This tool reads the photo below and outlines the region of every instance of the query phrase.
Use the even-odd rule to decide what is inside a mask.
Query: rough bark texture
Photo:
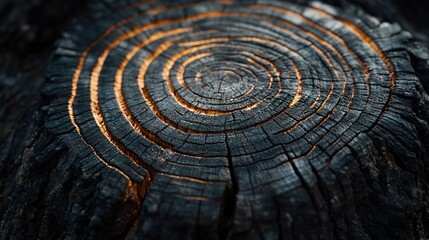
[[[1,56],[7,64],[1,66],[1,90],[0,215],[0,239],[380,239],[425,239],[429,237],[429,143],[428,50],[397,24],[384,23],[379,20],[398,21],[422,41],[427,41],[424,26],[406,15],[393,19],[396,13],[407,11],[396,7],[401,1],[326,1],[332,5],[303,1],[145,1],[92,1],[78,17],[78,1],[69,2],[70,6],[57,6],[55,1],[34,2],[23,7],[7,0],[2,7],[6,18],[1,18],[4,36]],[[42,90],[43,98],[38,94],[51,49],[54,49]],[[55,45],[53,43],[67,18],[76,15]],[[33,19],[19,16],[41,11],[40,25]],[[51,17],[57,20],[55,26],[43,26]]]

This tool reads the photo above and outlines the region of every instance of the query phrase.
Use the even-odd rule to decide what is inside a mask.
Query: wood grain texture
[[[10,191],[9,208],[5,209],[0,230],[2,238],[75,239],[409,239],[424,239],[429,235],[428,202],[429,100],[425,90],[429,56],[427,50],[397,25],[380,22],[355,8],[345,11],[318,2],[300,3],[267,1],[120,1],[95,1],[84,15],[73,23],[57,44],[42,92],[48,102],[35,117],[42,126],[33,126],[35,136],[24,152],[23,162],[34,161],[18,169],[15,189]],[[36,179],[37,171],[48,173]]]

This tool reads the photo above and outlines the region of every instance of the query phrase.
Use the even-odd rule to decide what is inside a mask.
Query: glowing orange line
[[[267,89],[271,89],[272,85],[273,80],[274,82],[274,78],[273,76],[269,71],[268,69],[258,62],[250,58],[247,58],[248,61],[254,64],[260,66],[258,67],[264,68],[267,73],[268,73],[269,77],[269,88]],[[255,102],[255,103],[245,107],[244,110],[248,111],[254,108],[263,102],[266,99],[260,99],[259,101]],[[267,60],[257,57],[256,55],[253,57],[257,58],[262,61]],[[280,87],[278,91],[281,91],[281,89]],[[282,81],[279,78],[280,82]],[[281,75],[276,75],[279,76]]]
[[[72,94],[69,100],[69,114],[72,120],[73,125],[75,126],[79,134],[82,136],[80,133],[80,129],[77,124],[74,118],[73,108],[73,104],[76,96],[77,88],[77,84],[86,58],[89,51],[93,46],[91,46],[83,53],[79,63],[78,68],[74,75],[72,83]],[[192,17],[183,20],[188,20],[199,19],[203,17],[220,17],[226,15],[218,12],[212,12],[210,13],[202,14]],[[140,31],[144,31],[144,29],[138,28],[130,32],[124,37],[123,35],[118,41],[122,41],[126,39],[134,36]],[[91,110],[98,114],[100,110],[95,106],[91,105]],[[94,117],[98,125],[102,123],[103,119],[97,119],[97,117]],[[159,24],[164,24],[171,23],[171,21],[160,21]],[[95,88],[91,87],[91,96],[93,96],[94,89]],[[391,72],[391,77],[394,78],[394,73]],[[391,87],[392,89],[394,86],[394,79]],[[109,33],[102,35],[101,40],[104,35],[108,35]],[[370,44],[369,46],[373,47],[375,46]],[[390,63],[387,58],[386,59],[388,63]],[[98,42],[92,45],[95,46]],[[100,131],[103,130],[102,127],[101,127]],[[98,86],[95,87],[98,88]],[[393,70],[393,65],[392,68]]]
[[[345,59],[343,55],[330,44],[321,38],[314,34],[310,32],[300,28],[303,31],[309,35],[309,36],[325,45],[340,57],[341,61],[347,65],[349,70],[351,70],[351,66],[349,64]],[[339,78],[339,74],[332,61],[324,51],[311,44],[311,47],[326,59],[331,67],[334,71],[335,75]],[[282,31],[286,32],[306,41],[309,41],[305,39],[286,29],[279,27],[267,22],[263,22],[263,24]],[[329,99],[332,94],[334,89],[334,85],[332,83],[330,91],[327,97],[318,108],[316,112],[320,111]],[[295,124],[285,132],[289,132],[305,121],[310,118],[313,114],[308,116],[303,120]],[[345,93],[347,84],[347,79],[348,78],[344,77],[344,82],[342,90],[342,96]],[[319,126],[327,121],[331,114],[327,115],[323,121],[316,126]],[[294,27],[299,27],[293,24],[286,21],[284,21],[286,25]],[[354,95],[354,87],[352,91],[352,98]],[[351,100],[348,105],[349,107],[351,104]]]
[[[281,48],[285,48],[294,55],[299,57],[299,54],[295,51],[284,45],[276,41],[268,39],[265,39],[257,37],[231,37],[227,38],[222,37],[218,38],[214,38],[188,42],[179,44],[179,45],[183,46],[192,47],[202,45],[206,43],[207,42],[214,43],[227,41],[232,40],[246,41],[253,42],[253,41],[263,43],[268,43],[277,46]],[[270,66],[275,72],[279,78],[281,74],[277,67],[271,62],[259,57],[258,58],[260,59],[270,65]],[[302,77],[300,72],[298,70],[297,75],[298,81],[298,85],[297,94],[302,93]],[[280,80],[280,87],[276,95],[280,94],[282,87],[283,89],[282,83]],[[253,54],[251,55],[257,57],[257,55]],[[271,89],[271,84],[272,82],[270,80],[270,87]],[[300,99],[301,96],[296,97]]]
[[[231,40],[231,38],[227,37],[215,37],[217,38],[212,38],[200,40],[191,41],[187,42],[179,43],[178,46],[183,47],[192,47],[200,45],[207,45],[213,43],[223,42],[227,42]]]
[[[271,62],[252,53],[247,53],[249,54],[255,58],[259,60],[268,64],[275,73],[279,81],[279,88],[275,96],[278,96],[283,88],[283,84],[280,78],[281,74],[278,68]],[[270,90],[274,81],[274,78],[270,72],[270,83],[269,88]],[[267,70],[266,68],[267,72],[269,72],[268,69]]]
[[[90,50],[96,46],[102,40],[108,35],[113,32],[116,28],[123,25],[136,18],[140,14],[135,14],[130,17],[120,21],[107,29],[103,34],[88,46],[84,51],[79,59],[78,65],[73,75],[71,87],[71,95],[68,101],[68,111],[70,119],[78,134],[83,141],[90,147],[92,151],[99,160],[106,166],[111,169],[116,171],[128,179],[130,178],[121,170],[117,168],[117,167],[106,161],[99,155],[95,149],[90,143],[86,141],[81,132],[81,130],[75,119],[73,105],[76,98],[77,93],[77,89],[79,80],[85,61]],[[95,109],[97,111],[97,107],[93,107],[91,104],[91,109]],[[132,37],[135,32],[135,30],[133,34],[128,35],[128,37]],[[91,89],[91,95],[93,95],[93,91]],[[150,181],[150,177],[146,180]],[[99,122],[96,124],[100,126]],[[125,38],[119,38],[122,39],[127,39]],[[105,132],[102,131],[104,135]],[[97,121],[97,118],[94,119]]]
[[[174,88],[171,82],[170,73],[176,61],[186,55],[194,53],[198,51],[207,49],[212,47],[221,46],[223,44],[216,44],[212,43],[207,45],[197,46],[196,47],[187,49],[178,53],[169,59],[164,69],[162,74],[164,79],[165,79],[170,91],[177,102],[183,107],[200,114],[216,116],[215,115],[229,114],[232,111],[209,110],[203,109],[190,104],[177,93]],[[244,110],[248,110],[252,109],[264,100],[261,100],[249,106],[247,106],[234,111]],[[247,55],[251,55],[256,58],[256,57],[268,63],[276,69],[278,69],[274,65],[267,60],[263,59],[256,55],[250,53],[246,53]],[[139,82],[144,81],[144,77],[146,69],[145,71],[141,71],[139,75]],[[270,73],[270,75],[270,82],[274,79]],[[279,77],[280,75],[279,70],[275,70]],[[220,41],[224,40],[223,39],[217,39]]]
[[[376,54],[383,62],[386,66],[389,72],[390,80],[390,87],[391,95],[393,94],[393,90],[396,84],[396,74],[394,68],[392,64],[388,58],[375,42],[365,33],[354,25],[346,20],[340,19],[341,22],[347,27],[364,42],[367,46],[373,50]],[[391,98],[391,96],[389,101],[390,103]]]
[[[110,27],[99,37],[86,48],[80,57],[78,65],[73,75],[71,87],[71,95],[68,101],[68,111],[69,117],[78,134],[83,141],[90,147],[92,151],[95,155],[103,164],[109,168],[118,172],[129,180],[129,177],[121,170],[117,168],[117,167],[106,161],[99,155],[95,149],[90,143],[86,141],[81,132],[81,130],[74,116],[74,111],[73,106],[76,98],[79,79],[83,69],[84,64],[90,50],[92,49],[106,37],[111,33],[117,28],[131,21],[137,17],[141,14],[146,13],[145,11],[142,11],[118,22]],[[176,9],[189,4],[180,4],[182,5],[175,6]],[[145,180],[150,181],[150,176]]]
[[[254,8],[259,8],[263,7],[277,11],[286,14],[291,15],[300,19],[304,21],[311,26],[323,32],[324,32],[335,39],[347,49],[353,56],[355,58],[358,60],[364,70],[366,77],[369,78],[370,71],[369,70],[365,63],[353,52],[345,41],[335,33],[332,31],[317,24],[298,13],[288,9],[280,8],[272,5],[260,4],[254,6],[250,6]],[[329,13],[324,12],[325,17],[326,16],[330,16],[331,18],[334,16],[327,14]],[[318,10],[320,9],[311,8],[314,10]],[[322,39],[325,43],[326,41]],[[282,20],[280,21],[284,21],[286,20]]]
[[[97,158],[108,167],[119,172],[123,175],[126,176],[124,172],[107,162],[99,156],[94,147],[85,140],[75,119],[74,114],[73,106],[76,96],[78,83],[84,64],[86,58],[90,50],[95,47],[98,43],[118,27],[136,18],[140,14],[135,14],[130,17],[125,19],[110,27],[86,49],[84,51],[79,59],[79,63],[72,79],[72,92],[68,102],[69,117],[77,132],[86,145],[90,146]],[[108,132],[101,114],[99,107],[91,100],[91,109],[95,121],[100,130],[113,145],[122,153],[131,158],[135,162],[139,162],[137,156],[133,157],[128,153],[125,152],[125,147],[120,144],[112,142],[113,136]],[[110,44],[108,48],[112,49],[117,46],[121,42],[127,39],[135,36],[142,31],[158,26],[176,21],[181,21],[180,20],[162,20],[158,22],[133,29],[133,30],[119,37],[114,43]],[[90,95],[92,100],[97,97],[98,84],[94,84],[93,80],[98,77],[94,72],[91,76]],[[97,64],[107,57],[108,53],[103,55],[98,59]],[[100,67],[97,66],[93,69],[101,71]],[[209,14],[205,16],[211,16]]]
[[[387,57],[374,41],[364,32],[352,23],[348,21],[343,19],[339,19],[342,23],[362,41],[374,52],[375,52],[377,56],[381,59],[386,66],[389,72],[390,78],[390,88],[389,99],[384,108],[382,114],[377,118],[380,119],[384,115],[387,110],[392,99],[393,94],[393,90],[395,86],[396,82],[396,78],[394,68],[390,61]],[[333,18],[333,16],[326,12],[322,10],[318,9],[313,9],[326,16]],[[318,143],[316,143],[313,147],[307,154],[307,156],[314,150]],[[367,82],[369,78],[369,74],[365,73]],[[352,91],[352,98],[354,94]],[[349,103],[348,110],[350,106]]]
[[[339,20],[344,23],[348,28],[364,42],[366,43],[368,47],[372,49],[376,54],[383,62],[386,66],[389,72],[390,80],[390,87],[389,98],[387,102],[384,107],[383,111],[379,116],[377,122],[378,122],[381,117],[387,112],[389,105],[393,97],[393,91],[396,84],[396,76],[394,68],[392,64],[385,54],[383,52],[373,40],[360,29],[348,21],[343,19]],[[375,122],[374,121],[373,126],[377,123]],[[333,16],[326,13],[328,15],[332,17]],[[310,151],[307,155],[308,155],[312,152]],[[320,141],[315,145],[316,146]],[[338,141],[339,139],[335,140]]]
[[[127,156],[134,162],[137,164],[142,164],[140,159],[134,152],[129,152],[123,144],[116,140],[114,136],[110,133],[105,123],[101,112],[100,107],[98,100],[98,79],[104,63],[108,55],[112,49],[118,46],[121,42],[126,40],[135,36],[141,32],[146,31],[150,29],[167,24],[176,22],[181,20],[173,19],[166,20],[162,20],[139,27],[136,28],[120,36],[116,40],[109,44],[98,59],[96,64],[93,69],[90,80],[90,97],[91,101],[90,105],[92,114],[95,121],[101,132],[111,144],[115,146],[121,153]],[[217,16],[216,12],[212,13],[208,13],[189,17],[191,19],[198,19],[206,16]],[[152,135],[148,134],[150,135],[146,135],[150,140],[155,141],[159,141],[156,143],[160,143],[162,147],[167,147],[172,148],[168,145],[164,144]],[[154,53],[161,53],[169,47],[164,45],[165,49],[161,47]],[[148,93],[144,87],[144,81],[142,86],[139,85],[143,92],[147,95]],[[149,101],[148,105],[152,108],[155,106]]]
[[[92,43],[91,43],[87,49],[85,49],[80,58],[76,70],[73,75],[71,88],[72,88],[71,96],[68,101],[68,111],[70,119],[78,134],[83,141],[90,147],[92,151],[99,160],[105,165],[109,168],[118,172],[122,175],[129,179],[129,177],[121,170],[112,165],[104,160],[97,152],[92,145],[87,142],[83,136],[74,116],[74,111],[73,106],[77,93],[78,82],[87,56],[90,50],[94,47],[104,38],[111,33],[118,27],[135,18],[136,16],[135,14],[129,18],[125,19],[110,27],[96,40]]]
[[[242,75],[238,74],[232,70],[227,68],[221,67],[220,70],[224,71],[236,76],[237,78],[242,79]],[[197,96],[202,97],[204,97],[211,100],[219,100],[219,98],[215,98],[204,96],[198,93],[193,91],[187,85],[185,81],[186,86],[191,92]],[[236,66],[236,69],[240,69],[240,70],[248,73],[254,76],[255,78],[255,82],[259,82],[255,74],[251,71],[242,67]],[[194,78],[196,82],[201,82],[201,73],[199,70],[196,74],[196,75]],[[243,94],[240,96],[245,96],[251,93],[255,88],[256,83],[255,85],[252,85],[249,90],[248,90]],[[183,82],[185,78],[183,73],[180,77],[179,75],[178,78],[182,78],[182,80]],[[236,99],[236,97],[232,98],[235,99]]]
[[[182,64],[179,68],[176,75],[179,83],[184,89],[189,89],[184,79],[184,73],[188,65],[195,61],[200,59],[206,57],[213,55],[213,53],[201,53],[190,57],[182,63]],[[241,78],[241,77],[234,72],[230,70],[225,70],[238,77]],[[253,90],[255,86],[252,86],[250,90],[247,91],[244,95],[250,94],[249,93]],[[192,91],[191,91],[194,94],[200,96]],[[179,46],[183,45],[181,44],[183,43],[179,43]],[[197,76],[197,78],[200,78],[200,76]],[[211,42],[213,41],[209,41],[207,42]]]
[[[192,28],[181,28],[177,29],[163,32],[158,32],[148,38],[137,45],[129,52],[121,63],[116,73],[115,78],[114,90],[117,101],[121,111],[130,125],[141,135],[150,141],[158,145],[168,149],[173,150],[173,147],[159,139],[156,135],[145,129],[139,124],[137,118],[136,120],[129,109],[122,91],[123,75],[125,68],[138,51],[153,42],[168,36],[180,33],[187,32],[192,30]]]
[[[344,19],[338,19],[352,32],[363,42],[381,59],[387,68],[389,72],[390,80],[390,87],[389,98],[384,107],[383,111],[379,116],[377,122],[387,111],[390,103],[393,97],[393,93],[396,83],[396,74],[394,68],[392,64],[388,58],[375,42],[363,31],[355,25],[348,21]],[[335,18],[328,13],[324,11],[319,9],[315,9],[320,13],[331,18]]]
[[[269,77],[269,82],[268,89],[271,89],[272,87],[272,86],[274,79],[273,75],[269,72],[269,70],[260,63],[257,61],[256,61],[249,57],[249,58],[245,59],[250,63],[256,65],[262,68],[268,73]],[[244,55],[250,55],[248,54],[247,54],[243,52]],[[260,58],[257,59],[261,60]],[[278,74],[277,76],[279,76]]]
[[[335,39],[346,48],[349,52],[360,64],[364,71],[367,88],[368,97],[370,94],[370,90],[371,88],[369,84],[369,80],[370,72],[365,62],[360,59],[350,48],[346,43],[346,42],[333,32],[316,24],[300,15],[289,10],[284,10],[293,15],[302,19],[310,25],[326,33]],[[351,71],[351,67],[349,63],[345,59],[342,53],[341,53],[334,47],[330,43],[314,34],[287,21],[281,20],[286,23],[286,25],[295,27],[303,31],[313,38],[320,42],[327,47],[332,51],[339,56],[342,62],[345,63],[349,70]],[[262,22],[269,26],[278,29],[288,32],[302,39],[307,40],[303,38],[288,30],[279,27],[267,22]],[[349,101],[346,111],[348,112],[351,107],[352,101],[355,95],[355,90],[353,86],[352,91],[352,95]],[[343,94],[346,89],[346,83],[343,86]],[[313,46],[312,44],[312,48],[315,49]]]
[[[73,106],[77,93],[77,88],[80,76],[82,72],[84,64],[90,50],[96,46],[102,40],[115,30],[116,28],[125,24],[136,18],[140,14],[135,14],[128,18],[124,19],[110,27],[98,38],[85,49],[80,58],[76,70],[73,75],[71,89],[72,87],[71,95],[68,102],[68,110],[71,121],[79,135],[83,139],[80,128],[75,120]],[[115,41],[117,46],[119,42],[123,41],[127,39],[135,36],[139,33],[154,27],[185,20],[180,18],[178,19],[160,20],[160,21],[150,24],[138,27],[122,35]],[[189,20],[199,19],[213,16],[220,16],[216,12],[212,13],[203,14],[187,18]],[[105,162],[103,159],[99,159],[108,166],[111,167],[109,163]],[[97,111],[96,107],[92,106],[91,108]],[[84,140],[87,145],[91,146],[89,143]],[[112,167],[118,171],[122,172],[114,167]],[[93,91],[92,89],[91,94],[94,95]]]
[[[193,41],[181,44],[183,45],[181,46],[189,46],[193,47],[194,46],[198,46],[207,42],[207,40],[199,40],[197,41]],[[269,43],[282,47],[286,48],[293,54],[299,57],[300,55],[295,51],[282,44],[272,40],[268,40]],[[231,37],[227,40],[236,39],[243,40],[247,40],[251,39],[254,40],[259,38],[251,37]],[[225,41],[225,38],[212,38],[214,39],[209,39],[210,43],[213,43]],[[271,120],[279,115],[285,111],[283,111],[266,120],[259,123],[257,124],[259,125]],[[328,100],[332,92],[332,91],[331,90],[328,96]],[[299,79],[299,82],[302,82],[302,79]],[[333,88],[333,84],[332,83],[331,88],[332,89]],[[299,78],[300,74],[296,77]],[[264,41],[267,39],[261,39]],[[227,131],[225,132],[229,132],[231,131]],[[326,102],[325,100],[324,103]]]
[[[297,88],[296,93],[292,101],[289,105],[289,107],[291,107],[293,106],[301,99],[302,95],[303,84],[302,83],[302,75],[300,70],[295,62],[293,62],[292,61],[295,72],[295,73],[298,79],[298,84]]]
[[[282,28],[268,22],[263,21],[262,24],[263,24],[270,27],[290,34],[295,36],[300,39],[310,43],[311,48],[312,48],[326,59],[331,67],[332,67],[338,78],[339,74],[335,67],[330,59],[324,51],[317,47],[308,40],[287,29]],[[312,33],[295,25],[286,21],[285,20],[285,24],[289,26],[295,27],[299,29],[304,32],[317,41],[321,43],[327,47],[337,55],[343,63],[347,66],[350,71],[352,71],[352,69],[350,65],[343,55],[329,43],[323,39]],[[345,92],[346,82],[343,86],[343,93]],[[302,82],[299,82],[299,86],[302,86]]]
[[[181,86],[186,89],[188,89],[188,87],[184,80],[184,73],[187,66],[191,63],[199,59],[207,57],[213,55],[213,53],[202,53],[192,56],[185,61],[180,67],[178,70],[177,74],[178,76],[178,81]]]

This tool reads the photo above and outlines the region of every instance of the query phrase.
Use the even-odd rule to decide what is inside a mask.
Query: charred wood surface
[[[383,22],[347,2],[328,1],[333,5],[314,2],[259,1],[93,1],[81,16],[72,21],[55,45],[41,92],[43,96],[34,95],[35,101],[28,100],[30,94],[20,98],[2,88],[0,97],[5,98],[0,115],[8,127],[1,127],[0,182],[0,239],[426,239],[429,234],[428,184],[429,164],[429,104],[428,89],[429,55],[427,49],[397,24]],[[33,71],[15,70],[20,77],[10,78],[19,83],[9,83],[17,93],[22,89],[35,93],[43,80],[41,73],[48,60],[50,47],[33,53],[41,59]],[[17,104],[31,103],[30,111],[16,109]],[[26,88],[22,87],[32,76],[38,79]],[[12,58],[12,66],[21,66],[23,60]],[[378,18],[390,20],[388,10]],[[361,3],[364,9],[374,9],[374,5]],[[11,59],[4,49],[4,59]]]

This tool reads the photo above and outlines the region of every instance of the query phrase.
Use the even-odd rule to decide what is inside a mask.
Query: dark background
[[[77,0],[0,0],[0,144],[4,142],[8,136],[15,135],[15,139],[21,139],[16,135],[24,134],[22,130],[35,111],[43,102],[39,93],[40,87],[44,80],[44,69],[48,62],[56,40],[60,37],[61,33],[74,18],[78,18],[85,10],[89,1]],[[368,13],[388,22],[398,22],[406,30],[410,32],[420,41],[429,47],[429,1],[425,0],[324,0],[324,2],[332,4],[344,9],[354,6],[358,6]]]

